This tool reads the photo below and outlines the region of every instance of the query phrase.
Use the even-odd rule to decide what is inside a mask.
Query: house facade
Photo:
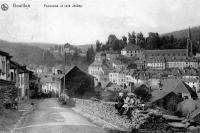
[[[143,84],[147,84],[148,79],[149,79],[147,75],[145,74],[147,73],[141,72],[137,72],[134,70],[128,69],[130,70],[126,69],[128,70],[118,70],[120,71],[115,70],[109,73],[109,81],[118,85],[125,86],[139,86]]]
[[[95,82],[101,82],[103,80],[107,80],[109,79],[108,75],[109,77],[109,72],[113,70],[114,69],[111,62],[106,59],[106,54],[103,52],[99,52],[101,53],[97,53],[95,57],[95,61],[88,67],[88,73],[94,77],[95,78]]]
[[[127,68],[126,67],[126,65],[121,62],[122,61],[114,60],[112,63],[112,67],[115,69],[119,69],[119,70]]]
[[[181,69],[188,68],[193,68],[198,69],[199,67],[199,61],[195,58],[187,58],[185,59],[175,59],[177,60],[173,59],[168,59],[167,64],[167,68],[177,68]]]
[[[0,52],[0,79],[6,80],[10,80],[10,61],[11,57],[8,53],[1,51]]]
[[[146,67],[150,69],[159,70],[165,70],[166,68],[166,62],[164,57],[156,57],[152,58],[148,58],[146,61]]]
[[[144,50],[140,49],[140,47],[134,44],[128,44],[125,48],[121,50],[121,55],[128,57],[136,57],[140,59],[143,57],[143,51]]]

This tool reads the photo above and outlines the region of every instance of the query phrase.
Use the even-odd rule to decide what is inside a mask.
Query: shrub
[[[103,91],[101,94],[101,99],[105,101],[113,102],[117,102],[116,101],[118,97],[119,93],[118,91],[114,91],[106,90],[108,91]]]
[[[151,93],[149,89],[146,85],[142,85],[140,86],[134,90],[134,93],[139,97],[141,97],[141,100],[145,102],[148,102],[151,97],[152,97]]]
[[[62,105],[65,105],[69,107],[74,107],[76,102],[73,98],[66,97],[68,98],[64,97],[59,97],[58,100]]]

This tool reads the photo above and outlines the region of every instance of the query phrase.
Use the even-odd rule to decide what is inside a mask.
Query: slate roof
[[[128,44],[123,50],[131,51],[134,50],[140,50],[140,47],[138,45],[132,44]]]
[[[166,62],[165,58],[162,56],[157,56],[155,57],[147,58],[146,62],[147,61],[149,63],[155,63],[156,61],[156,63],[160,62],[164,62],[162,63]]]
[[[152,102],[154,102],[163,98],[168,95],[172,93],[172,94],[177,95],[173,92],[167,92],[160,90],[156,90],[151,93],[152,94],[152,98],[149,100]]]
[[[163,84],[162,89],[163,91],[168,92],[173,92],[177,94],[180,93],[185,93],[189,94],[188,93],[192,96],[194,95],[195,91],[196,90],[194,90],[188,85],[183,81],[182,80],[174,79],[168,79],[164,80],[162,84]]]
[[[8,55],[10,54],[3,51],[0,51],[0,55],[1,55],[11,58],[13,56]]]
[[[187,53],[187,49],[164,49],[162,50],[145,50],[144,52],[146,55],[153,54],[156,56],[164,54],[168,54],[168,53],[172,54],[175,53],[173,54],[182,53]]]

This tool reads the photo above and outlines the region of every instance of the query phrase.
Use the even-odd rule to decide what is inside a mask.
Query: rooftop
[[[11,58],[13,56],[8,55],[10,54],[3,51],[0,51],[0,55],[1,55]]]
[[[137,45],[133,44],[129,44],[122,50],[140,50],[140,47]]]
[[[163,86],[162,85],[162,90],[166,92],[182,93],[188,93],[192,95],[195,91],[188,85],[183,81],[178,79],[167,79],[162,82]]]

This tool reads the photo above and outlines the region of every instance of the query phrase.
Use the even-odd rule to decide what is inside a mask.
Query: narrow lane
[[[106,131],[90,122],[86,119],[72,111],[70,108],[65,108],[60,106],[56,100],[57,99],[45,99],[39,103],[34,111],[26,117],[22,124],[17,127],[14,132],[15,133],[106,133]]]

